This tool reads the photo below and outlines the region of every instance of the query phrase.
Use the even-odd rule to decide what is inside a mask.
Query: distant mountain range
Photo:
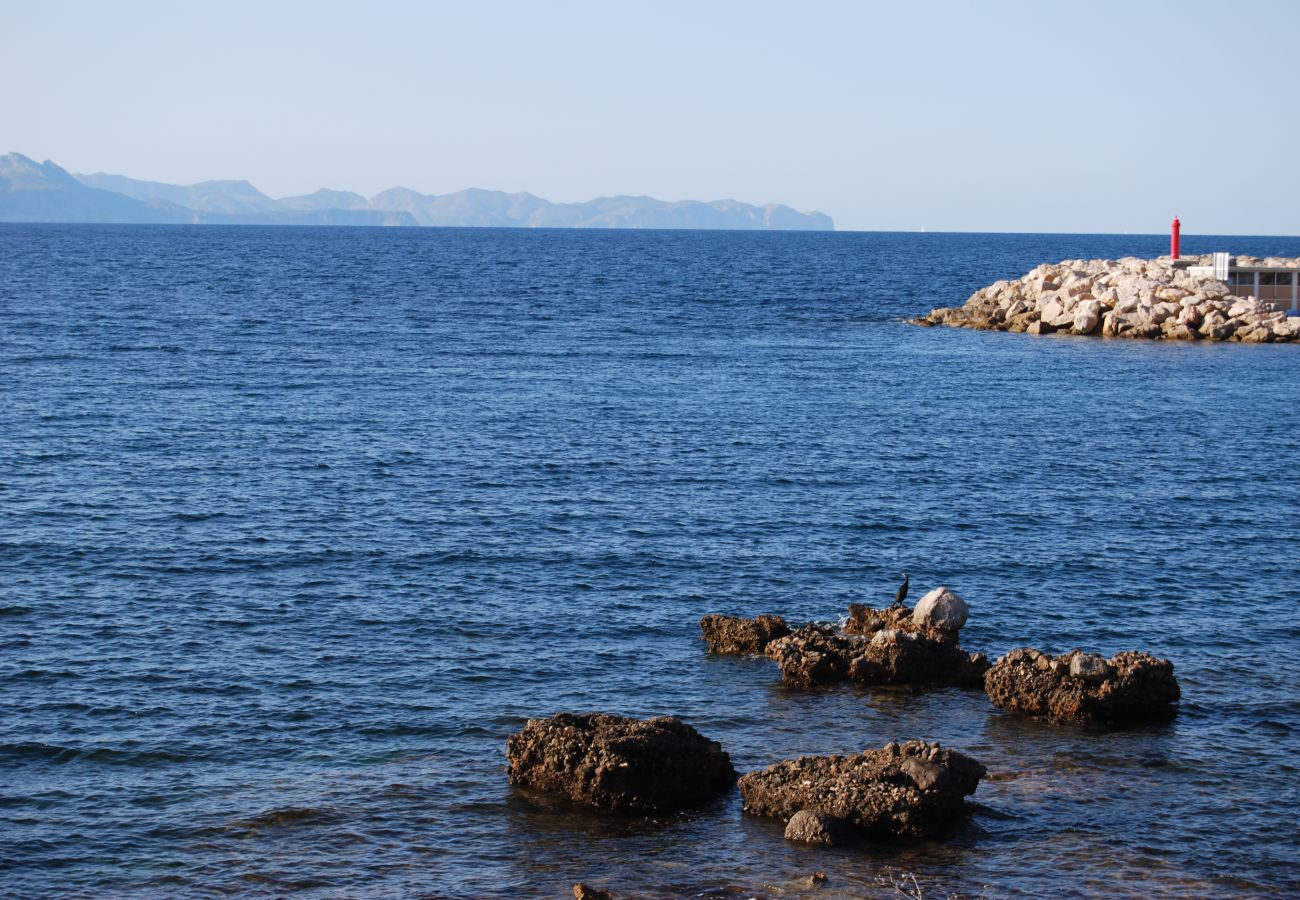
[[[530,194],[471,189],[444,195],[428,195],[398,186],[368,199],[356,193],[323,189],[309,195],[274,199],[262,193],[247,181],[211,181],[185,186],[138,180],[110,174],[73,175],[50,161],[39,163],[16,152],[0,157],[0,222],[34,222],[411,226],[799,230],[833,230],[832,218],[819,212],[802,213],[780,203],[757,206],[733,200],[665,202],[648,197],[621,196],[600,198],[582,203],[554,203]]]

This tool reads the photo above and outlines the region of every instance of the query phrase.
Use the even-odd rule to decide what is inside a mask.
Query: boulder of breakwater
[[[784,682],[790,686],[806,687],[848,680],[863,684],[980,686],[990,662],[984,654],[967,652],[960,647],[957,635],[969,612],[965,602],[947,588],[938,588],[925,596],[914,610],[898,604],[881,610],[853,603],[842,631],[828,625],[811,625],[796,629],[788,635],[771,641],[764,652],[779,664]]]
[[[529,720],[523,729],[507,740],[509,780],[512,784],[557,795],[585,805],[619,812],[650,813],[669,811],[696,805],[728,790],[737,776],[727,753],[718,745],[675,717],[665,716],[642,720],[613,715],[560,713],[549,718]]]
[[[1055,657],[1033,649],[1024,648],[1012,651],[997,661],[984,676],[985,690],[995,706],[1019,713],[1065,722],[1098,723],[1162,719],[1173,713],[1172,704],[1180,698],[1180,691],[1171,662],[1144,652],[1121,652],[1107,659],[1077,650]]]
[[[718,654],[762,654],[771,640],[790,634],[790,629],[779,615],[765,614],[749,619],[719,614],[710,614],[701,618],[699,625],[710,652]]]
[[[870,838],[922,838],[944,836],[956,828],[965,816],[964,798],[974,793],[986,772],[984,766],[965,754],[919,740],[866,751],[852,756],[805,756],[741,776],[739,783],[746,813],[787,821],[787,835],[814,843],[837,843],[837,831],[843,827]]]
[[[1300,319],[1291,319],[1267,302],[1254,297],[1233,296],[1231,287],[1204,274],[1212,262],[1212,257],[1184,258],[1183,263],[1200,263],[1193,268],[1164,257],[1153,260],[1126,258],[1118,260],[1068,260],[1054,265],[1042,264],[1017,280],[999,281],[975,292],[962,307],[936,308],[913,322],[920,324],[1043,334],[1057,332],[1127,338],[1234,341],[1252,343],[1300,341]],[[1300,277],[1300,259],[1236,257],[1239,266],[1296,267],[1295,277]]]

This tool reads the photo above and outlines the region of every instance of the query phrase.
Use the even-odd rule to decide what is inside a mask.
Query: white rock
[[[1092,299],[1080,303],[1075,313],[1073,324],[1074,330],[1080,334],[1091,334],[1100,324],[1102,305],[1098,300]]]
[[[918,625],[941,628],[951,631],[959,631],[968,619],[969,608],[965,601],[945,586],[940,586],[925,594],[917,604],[913,613],[913,622]]]

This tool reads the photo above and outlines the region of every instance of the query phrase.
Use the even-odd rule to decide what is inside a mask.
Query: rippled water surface
[[[578,879],[634,896],[897,896],[891,881],[911,872],[926,895],[1280,895],[1300,891],[1300,698],[1300,347],[1117,342],[914,328],[903,319],[1048,260],[1161,252],[1162,240],[1143,237],[0,226],[0,878],[8,895],[564,896]],[[742,772],[803,753],[847,752],[920,736],[965,750],[989,766],[968,827],[950,842],[818,852],[785,844],[779,824],[743,816],[735,793],[707,809],[657,820],[612,818],[521,797],[505,784],[503,741],[527,719],[561,710],[680,715],[726,747]],[[1052,651],[1146,649],[1174,660],[1185,698],[1171,723],[1107,733],[1024,722],[994,710],[981,692],[786,691],[768,660],[707,657],[695,623],[707,611],[836,619],[852,601],[887,603],[904,569],[918,591],[945,582],[973,605],[963,644],[995,655],[1025,644]],[[1187,249],[1300,255],[1300,239],[1189,239]],[[829,879],[814,893],[804,879],[817,868]]]

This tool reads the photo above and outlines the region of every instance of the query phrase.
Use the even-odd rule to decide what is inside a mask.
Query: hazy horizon
[[[0,37],[0,76],[13,86],[0,107],[0,146],[81,173],[109,173],[172,184],[244,179],[272,197],[301,196],[325,187],[370,196],[397,185],[437,196],[475,187],[574,203],[610,196],[650,196],[664,201],[733,199],[827,213],[841,230],[1158,233],[1178,214],[1189,234],[1295,234],[1300,188],[1289,153],[1300,132],[1291,110],[1294,79],[1287,53],[1233,55],[1219,7],[1210,3],[1094,4],[1087,13],[1014,1],[979,7],[820,3],[793,13],[783,5],[723,3],[701,9],[678,3],[615,9],[584,3],[433,8],[396,2],[359,12],[340,4],[176,8],[156,2],[107,9],[67,2],[7,8],[8,27]],[[1233,20],[1262,33],[1295,33],[1300,8],[1257,1],[1234,9]]]

